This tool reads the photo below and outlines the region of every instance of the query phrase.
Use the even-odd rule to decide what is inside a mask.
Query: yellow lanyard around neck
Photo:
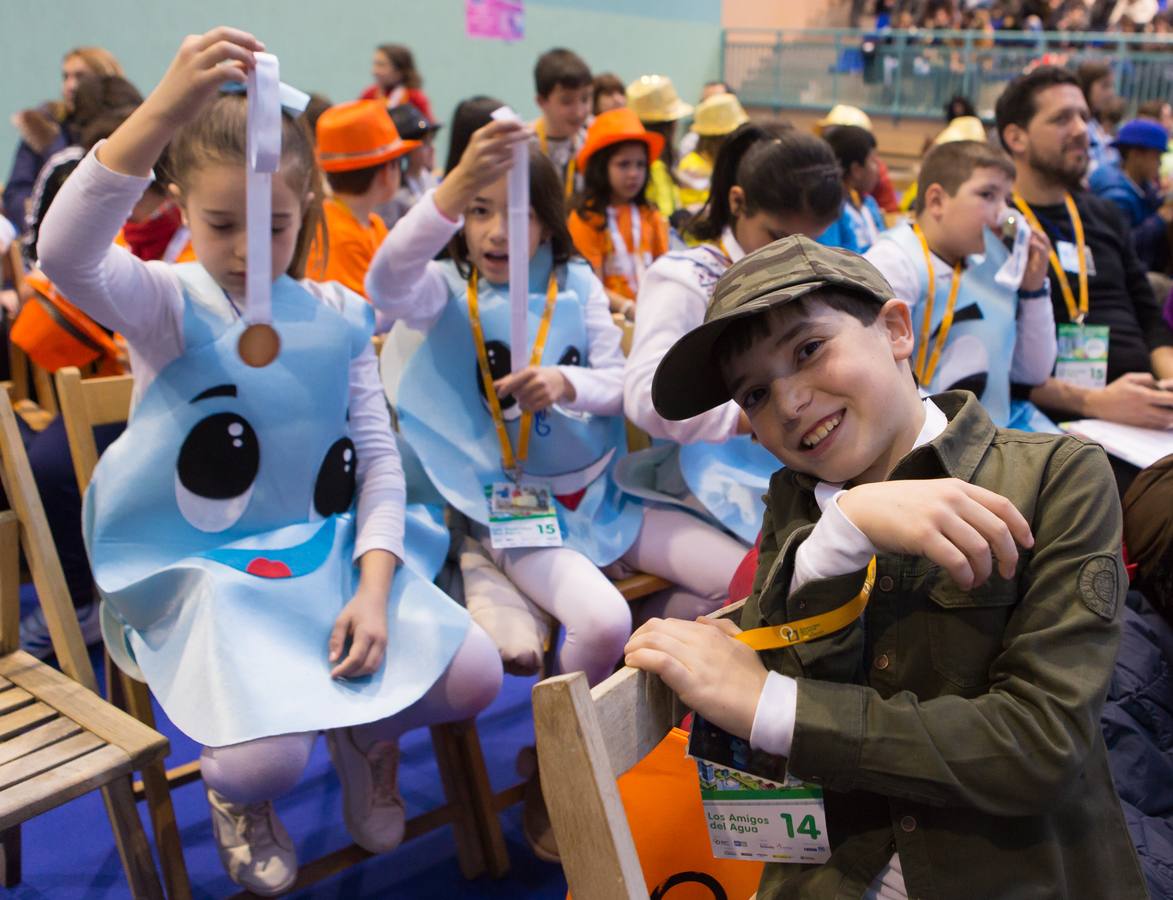
[[[741,632],[736,638],[756,651],[778,649],[820,638],[844,629],[858,619],[866,609],[875,580],[876,568],[876,559],[874,555],[868,565],[865,581],[859,593],[851,600],[827,613],[787,623],[780,626],[765,626]]]
[[[503,467],[507,473],[514,474],[526,460],[533,417],[532,412],[523,412],[520,422],[518,451],[515,457],[511,441],[506,427],[501,405],[494,386],[492,374],[489,364],[485,339],[479,315],[478,284],[478,272],[474,269],[469,279],[467,293],[469,318],[482,382],[502,453]],[[530,366],[540,365],[549,331],[557,297],[557,280],[552,271],[547,289],[546,304],[541,318],[530,358]]]
[[[565,199],[569,199],[574,194],[575,160],[573,153],[573,141],[571,147],[572,154],[569,158],[565,177],[564,192]],[[542,153],[548,156],[548,141],[544,117],[539,119],[535,128]]]
[[[1088,276],[1085,234],[1081,217],[1071,193],[1067,192],[1064,199],[1067,210],[1072,223],[1078,260],[1079,294],[1079,301],[1077,306],[1069,280],[1056,251],[1053,247],[1049,255],[1051,265],[1058,281],[1066,304],[1070,319],[1077,324],[1082,324],[1087,315],[1089,306]],[[1015,191],[1013,198],[1015,205],[1035,230],[1045,233],[1031,206]]]
[[[927,294],[921,328],[920,345],[917,352],[916,373],[919,383],[927,389],[934,373],[953,322],[956,303],[962,272],[962,264],[959,260],[954,266],[948,299],[933,351],[926,365],[926,357],[931,337],[932,319],[936,287],[936,280],[933,263],[933,257],[926,238],[919,224],[914,223],[912,227],[921,245],[924,254],[927,270]]]

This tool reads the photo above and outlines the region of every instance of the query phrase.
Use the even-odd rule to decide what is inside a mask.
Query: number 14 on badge
[[[485,489],[489,510],[490,543],[494,549],[504,549],[530,547],[556,547],[562,545],[562,536],[549,487],[538,485],[524,485],[505,482],[489,485]]]

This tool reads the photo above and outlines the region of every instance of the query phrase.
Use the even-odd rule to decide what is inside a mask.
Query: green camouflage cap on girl
[[[653,378],[652,397],[657,413],[669,420],[683,420],[700,414],[731,400],[713,351],[714,345],[730,322],[755,315],[821,289],[835,288],[884,303],[894,296],[894,291],[877,269],[863,257],[850,251],[824,246],[804,235],[791,235],[749,254],[730,267],[717,282],[702,325],[680,338],[662,359]]]

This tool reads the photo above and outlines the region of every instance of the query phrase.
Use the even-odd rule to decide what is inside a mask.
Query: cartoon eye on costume
[[[179,510],[190,524],[201,531],[212,533],[226,530],[239,520],[248,505],[259,469],[259,443],[253,427],[238,414],[225,412],[211,415],[196,423],[182,444],[176,467],[175,493]]]
[[[315,485],[313,499],[314,511],[323,517],[346,512],[351,506],[356,489],[357,454],[353,442],[348,438],[342,438],[331,445],[322,462]]]
[[[582,366],[582,355],[578,348],[569,345],[558,361],[558,365],[577,366]]]
[[[491,376],[494,381],[509,375],[511,371],[511,355],[509,345],[500,341],[487,341],[486,346],[486,353]],[[500,398],[500,403],[504,419],[508,421],[519,419],[521,415],[521,411],[514,396],[510,395]],[[474,364],[474,377],[481,397],[487,404],[487,398],[479,364]]]

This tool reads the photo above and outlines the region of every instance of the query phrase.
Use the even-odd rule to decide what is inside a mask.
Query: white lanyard
[[[258,51],[247,81],[246,155],[246,204],[247,228],[246,303],[243,317],[246,327],[237,347],[242,359],[251,366],[262,367],[274,361],[281,342],[271,325],[272,259],[272,175],[278,170],[281,153],[281,112],[279,71],[277,57]]]
[[[629,248],[620,231],[615,208],[609,206],[607,210],[607,221],[611,244],[612,244],[613,268],[625,277],[632,289],[633,294],[637,294],[646,266],[641,239],[641,221],[638,207],[634,204],[629,204],[634,253],[629,252]]]

